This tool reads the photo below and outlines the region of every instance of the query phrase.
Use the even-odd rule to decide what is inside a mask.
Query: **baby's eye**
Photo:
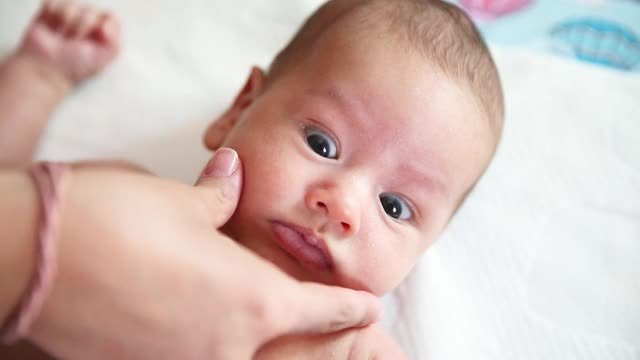
[[[314,152],[323,157],[331,159],[337,159],[337,146],[333,138],[324,132],[314,128],[306,128],[305,131],[307,142],[309,146]]]
[[[387,215],[397,220],[407,220],[412,218],[413,214],[408,204],[404,200],[397,196],[392,194],[384,193],[379,196],[382,206]]]

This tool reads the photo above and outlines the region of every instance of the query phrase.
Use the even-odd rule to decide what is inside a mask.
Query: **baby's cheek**
[[[381,296],[387,293],[401,283],[411,269],[415,264],[419,256],[419,250],[413,249],[397,240],[391,240],[381,244],[374,245],[362,254],[361,261],[361,274],[363,274],[362,280],[369,288],[373,294]]]
[[[342,286],[357,290],[361,290],[370,292],[376,295],[382,295],[395,286],[398,271],[394,260],[394,254],[388,251],[377,251],[373,245],[366,245],[357,247],[350,251],[349,256],[341,259],[342,265],[339,270],[337,283]]]

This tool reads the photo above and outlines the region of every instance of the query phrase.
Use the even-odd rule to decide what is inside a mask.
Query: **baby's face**
[[[472,95],[431,66],[420,55],[410,55],[378,40],[362,40],[358,43],[344,43],[329,36],[314,47],[313,54],[295,69],[282,74],[262,92],[261,74],[256,71],[232,108],[208,132],[206,140],[211,146],[221,145],[235,149],[243,162],[244,172],[243,192],[236,212],[224,229],[227,234],[298,279],[348,287],[381,295],[396,286],[445,227],[458,203],[480,175],[491,154],[492,142],[489,128]],[[229,131],[219,129],[231,125]]]

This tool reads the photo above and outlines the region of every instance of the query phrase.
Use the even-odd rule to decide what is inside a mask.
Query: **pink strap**
[[[62,209],[62,196],[68,176],[67,165],[60,163],[41,162],[33,165],[30,169],[30,173],[38,190],[42,205],[41,221],[38,233],[38,239],[36,261],[36,269],[28,289],[23,295],[11,316],[0,330],[0,340],[7,344],[13,343],[26,336],[31,326],[39,314],[42,306],[53,285],[57,267],[56,260],[56,248],[55,241],[58,230],[60,217]]]

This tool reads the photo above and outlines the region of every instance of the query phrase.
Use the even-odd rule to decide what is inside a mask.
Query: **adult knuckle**
[[[350,322],[354,318],[354,314],[357,310],[356,305],[349,301],[346,301],[339,306],[338,310],[333,318],[330,322],[329,326],[330,330],[336,331],[345,328]]]
[[[227,186],[222,186],[214,190],[214,199],[219,203],[225,203],[232,198],[232,194],[230,190]]]
[[[228,191],[226,191],[222,188],[216,188],[212,189],[206,189],[204,193],[199,193],[204,196],[197,196],[195,199],[203,205],[205,210],[207,214],[211,214],[215,216],[215,218],[224,217],[229,210],[229,206],[230,204]]]
[[[280,308],[274,298],[267,296],[259,296],[250,299],[247,304],[247,313],[258,337],[269,337],[281,330],[282,320]]]

